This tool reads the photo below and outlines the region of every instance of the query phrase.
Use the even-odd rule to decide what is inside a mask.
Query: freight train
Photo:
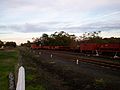
[[[38,49],[53,50],[68,51],[73,51],[76,52],[74,51],[87,54],[95,54],[97,56],[101,55],[114,56],[114,58],[116,58],[120,57],[120,44],[110,43],[104,43],[100,44],[96,43],[80,43],[82,44],[75,46],[77,47],[63,46],[39,46],[35,44],[33,44],[31,45],[31,49]]]

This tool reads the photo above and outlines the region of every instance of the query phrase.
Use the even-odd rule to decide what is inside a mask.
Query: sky
[[[67,32],[71,34],[74,34],[78,36],[82,35],[84,32],[88,32],[101,31],[101,36],[104,37],[120,37],[120,0],[0,0],[0,40],[5,41],[14,41],[18,44],[26,42],[28,40],[32,41],[32,38],[40,37],[43,33],[51,34],[57,31],[58,32],[63,31]]]

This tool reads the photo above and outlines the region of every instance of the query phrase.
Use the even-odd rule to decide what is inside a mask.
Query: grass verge
[[[8,50],[10,51],[6,50],[2,50],[4,51],[0,51],[0,90],[8,90],[8,76],[10,72],[14,72],[15,70],[15,65],[17,64],[18,56],[18,51],[16,50]]]

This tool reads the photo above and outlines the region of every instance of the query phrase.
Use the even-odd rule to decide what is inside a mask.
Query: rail
[[[75,60],[77,65],[79,60],[79,62],[82,62],[90,63],[94,64],[105,67],[108,67],[114,70],[120,70],[120,63],[117,63],[105,60],[106,61],[102,60],[99,60],[89,59],[78,57],[77,56],[78,61]],[[77,57],[75,56],[67,56],[67,54],[63,56],[66,56],[66,59],[70,59],[73,60]],[[55,53],[54,54],[61,57],[63,54]]]
[[[18,79],[17,83],[16,90],[25,90],[25,70],[23,66],[22,65],[19,69],[18,74]]]

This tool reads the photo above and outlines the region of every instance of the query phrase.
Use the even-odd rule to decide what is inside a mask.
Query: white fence
[[[25,70],[23,66],[22,65],[19,69],[18,74],[18,79],[17,83],[16,90],[25,90]]]

